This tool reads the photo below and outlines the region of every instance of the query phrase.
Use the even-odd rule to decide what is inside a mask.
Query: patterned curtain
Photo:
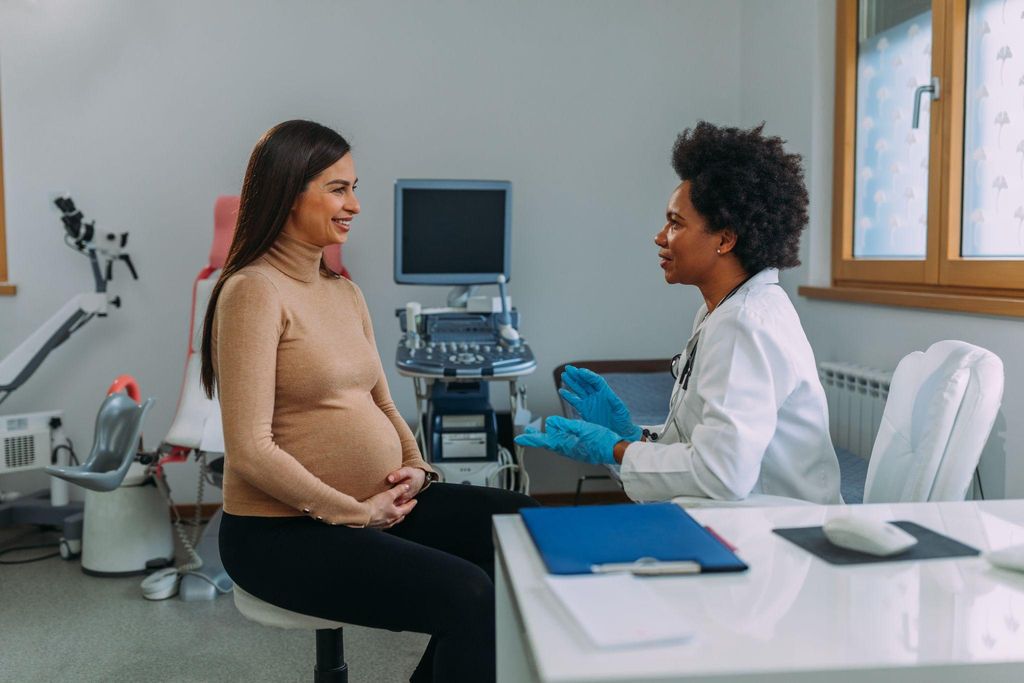
[[[978,257],[1024,257],[1024,0],[974,0],[969,7],[965,105],[962,256]]]
[[[932,25],[930,9],[864,38],[865,23],[871,23],[871,2],[862,4],[862,27],[858,53],[854,252],[857,258],[924,258],[926,253],[929,134],[929,100],[925,96],[918,130],[911,127],[913,96],[916,88],[930,82]]]

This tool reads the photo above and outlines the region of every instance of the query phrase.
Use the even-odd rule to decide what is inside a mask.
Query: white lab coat
[[[841,503],[839,465],[829,434],[826,398],[819,379],[813,353],[791,301],[778,283],[778,269],[762,270],[705,318],[706,305],[698,311],[691,338],[677,366],[682,370],[690,345],[696,341],[697,352],[686,392],[675,382],[666,425],[649,427],[660,436],[656,442],[633,442],[625,450],[620,473],[625,492],[635,501],[665,500],[677,496],[697,496],[727,500],[740,500],[753,493],[792,497],[823,504]]]

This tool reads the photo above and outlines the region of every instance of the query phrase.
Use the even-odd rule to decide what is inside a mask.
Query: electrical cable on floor
[[[15,546],[0,549],[0,557],[13,552],[46,548],[59,548],[59,541]],[[0,559],[0,565],[16,565],[32,563],[60,556],[59,550],[53,553],[25,559],[17,560],[4,560]],[[49,533],[46,530],[42,533]]]
[[[195,506],[195,515],[190,525],[194,528],[191,538],[184,528],[185,523],[173,502],[168,484],[162,472],[155,473],[154,480],[158,488],[164,496],[168,506],[173,515],[172,526],[190,560],[176,568],[182,574],[202,568],[203,561],[194,548],[198,543],[202,525],[201,508],[205,483],[206,453],[200,452],[197,456],[200,469],[197,487],[197,498]]]
[[[217,584],[216,581],[201,573],[196,571],[183,571],[178,573],[182,576],[193,576],[198,578],[211,585],[217,593],[222,595],[231,593],[233,592],[233,588],[226,589]]]
[[[212,579],[198,571],[203,567],[203,560],[195,548],[199,543],[203,528],[202,513],[202,506],[205,484],[211,482],[206,452],[198,451],[196,455],[199,468],[194,516],[191,521],[183,520],[173,501],[169,486],[162,472],[154,472],[154,480],[158,488],[163,494],[167,504],[172,513],[172,527],[190,560],[166,571],[173,571],[177,580],[187,576],[194,576],[212,585],[218,594],[226,594],[232,592],[233,588],[224,589]],[[164,590],[161,583],[147,589],[145,579],[143,585],[144,598],[155,600],[160,600],[172,597],[177,591],[177,586],[172,590]],[[191,537],[185,529],[186,525],[192,527]]]

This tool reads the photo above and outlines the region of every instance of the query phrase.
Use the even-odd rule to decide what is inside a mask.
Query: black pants
[[[385,531],[326,525],[307,517],[273,518],[223,515],[219,539],[221,557],[228,574],[241,588],[265,601],[293,611],[361,626],[431,634],[432,638],[411,680],[444,683],[494,681],[495,673],[494,558],[491,515],[511,513],[538,504],[527,496],[492,488],[437,483],[418,496],[419,503],[403,522]]]

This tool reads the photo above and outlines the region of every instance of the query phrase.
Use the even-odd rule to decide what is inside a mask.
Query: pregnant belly
[[[292,438],[279,440],[279,445],[298,459],[313,474],[330,486],[359,500],[364,500],[389,488],[386,479],[387,475],[402,466],[401,442],[393,424],[371,401],[368,406],[320,411],[308,411],[303,418],[304,427],[297,431],[283,429],[281,433],[295,434]],[[311,412],[316,419],[310,422]]]

